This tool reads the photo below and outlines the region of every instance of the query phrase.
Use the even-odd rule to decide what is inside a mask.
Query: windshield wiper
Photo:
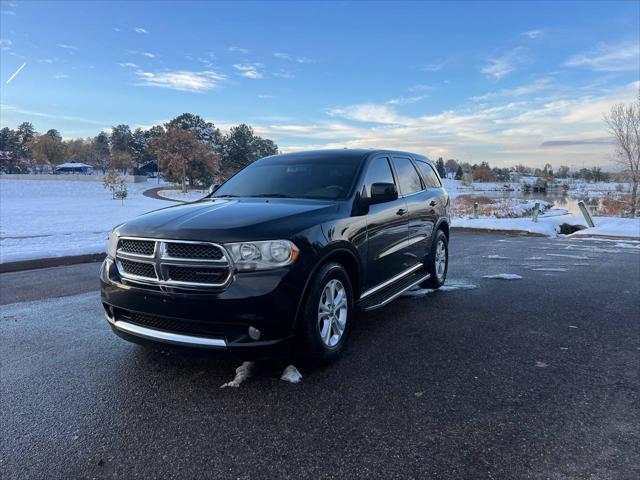
[[[280,193],[261,193],[263,194],[250,195],[250,197],[262,197],[281,198],[293,198],[289,195]]]
[[[238,195],[230,194],[225,194],[221,195],[215,195],[212,197],[210,198],[225,198],[238,197]]]

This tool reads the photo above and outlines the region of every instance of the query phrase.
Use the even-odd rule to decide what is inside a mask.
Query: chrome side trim
[[[401,290],[395,293],[381,302],[364,308],[365,311],[376,309],[382,307],[386,305],[401,295],[408,290],[414,287],[420,283],[430,278],[430,274],[425,274]]]
[[[367,290],[360,296],[360,300],[361,300],[384,288],[409,275],[417,270],[422,267],[423,267],[423,263],[418,263],[406,270],[377,285]]]
[[[225,339],[199,337],[174,333],[152,329],[145,327],[118,320],[113,320],[109,315],[105,314],[107,321],[120,331],[139,337],[164,343],[185,346],[208,348],[226,348],[227,345]]]

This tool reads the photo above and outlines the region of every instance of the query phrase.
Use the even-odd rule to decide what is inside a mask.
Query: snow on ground
[[[431,289],[424,289],[417,287],[414,289],[405,292],[400,296],[405,297],[422,297],[427,295],[435,291],[446,292],[461,290],[465,290],[474,289],[478,287],[474,284],[472,284],[461,281],[452,280],[448,282],[437,290]]]
[[[252,376],[252,371],[254,367],[254,362],[248,361],[244,361],[240,366],[236,368],[235,375],[233,380],[224,384],[219,387],[222,388],[237,388],[248,378]]]
[[[566,223],[573,225],[587,225],[585,219],[579,216],[540,217],[538,222],[534,223],[531,218],[493,218],[489,217],[474,219],[453,218],[451,227],[484,230],[525,232],[549,236],[555,236],[559,234],[561,224]],[[636,239],[640,239],[640,218],[594,217],[596,227],[583,229],[571,235],[571,237],[598,236],[622,237]]]
[[[108,234],[114,226],[148,211],[172,205],[172,203],[142,196],[143,190],[156,186],[155,182],[127,183],[128,197],[125,201],[112,200],[111,193],[104,189],[100,182],[15,180],[1,179],[0,184],[0,262],[101,252],[106,251]]]
[[[183,202],[193,202],[199,200],[208,195],[208,190],[191,190],[184,194],[180,189],[171,189],[169,190],[160,190],[157,192],[159,196],[166,198]]]
[[[485,275],[481,278],[490,279],[511,280],[518,280],[523,278],[523,277],[517,274],[509,273],[499,273],[501,274]]]
[[[290,365],[285,368],[280,378],[281,380],[286,381],[290,383],[299,383],[302,379],[302,375],[294,365]]]

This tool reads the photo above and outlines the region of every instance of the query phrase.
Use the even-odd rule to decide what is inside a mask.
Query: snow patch
[[[483,256],[483,258],[492,259],[501,259],[499,260],[505,259],[505,260],[509,258],[504,256],[498,255],[485,255],[487,256]]]
[[[281,376],[280,379],[286,381],[290,383],[298,383],[302,380],[302,375],[294,365],[290,365],[286,367]]]
[[[222,388],[237,388],[248,378],[252,375],[252,371],[254,366],[254,362],[246,361],[236,368],[236,374],[233,380],[224,384],[219,387]]]
[[[477,288],[477,286],[473,284],[461,282],[451,282],[439,288],[437,291],[447,292],[459,290],[468,290]],[[435,291],[434,289],[426,289],[416,288],[403,293],[401,296],[406,297],[423,297]]]
[[[512,280],[516,280],[524,278],[523,277],[519,275],[511,273],[500,273],[502,274],[485,275],[481,278],[490,279]]]
[[[546,255],[556,257],[561,257],[574,259],[581,260],[587,260],[590,258],[586,256],[577,255],[565,254],[549,253]]]
[[[531,269],[534,271],[553,272],[566,272],[567,270],[567,268],[555,267],[545,267],[543,268],[535,268]]]

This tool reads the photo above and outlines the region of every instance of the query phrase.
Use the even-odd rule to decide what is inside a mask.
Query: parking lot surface
[[[0,362],[0,473],[3,478],[444,478],[546,478],[640,479],[640,249],[635,242],[554,239],[453,232],[448,290],[402,297],[381,310],[359,315],[345,357],[326,369],[296,364],[304,378],[296,385],[278,379],[286,363],[276,361],[257,362],[253,376],[238,388],[218,388],[231,379],[241,359],[201,351],[151,350],[125,342],[113,334],[103,318],[98,294],[97,263],[1,275]],[[522,279],[483,278],[515,273]]]

